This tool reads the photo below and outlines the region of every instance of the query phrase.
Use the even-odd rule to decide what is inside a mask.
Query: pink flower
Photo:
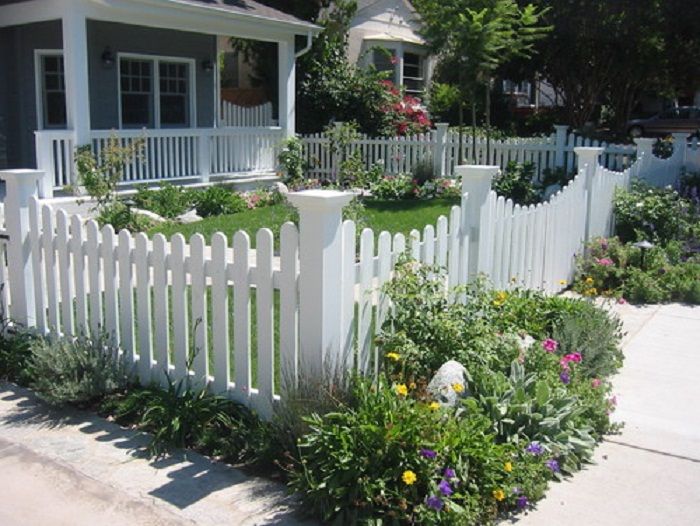
[[[627,300],[625,298],[621,297],[617,300],[617,302],[618,304],[623,305],[627,303]]]
[[[614,263],[611,259],[607,258],[602,258],[596,260],[599,265],[604,266],[610,266],[614,265]]]
[[[560,361],[560,366],[565,370],[569,370],[569,362],[579,363],[582,361],[582,357],[580,353],[576,352],[577,353],[570,353],[562,357]]]
[[[547,338],[542,342],[542,346],[545,351],[549,353],[555,353],[558,347],[558,342],[555,340],[551,338]]]
[[[593,388],[598,388],[601,384],[602,383],[600,379],[595,378],[595,379],[592,380],[591,384]]]
[[[391,64],[397,64],[399,61],[398,57],[396,55],[392,55],[390,59]]]

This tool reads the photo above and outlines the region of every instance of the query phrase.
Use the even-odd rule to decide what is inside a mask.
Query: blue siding
[[[195,59],[196,79],[197,127],[214,126],[215,116],[214,84],[215,80],[214,73],[203,71],[201,64],[203,60],[209,60],[215,63],[216,47],[216,37],[187,32],[142,27],[108,22],[88,21],[89,63],[91,111],[91,123],[93,129],[110,129],[118,127],[118,69],[116,65],[105,67],[100,57],[107,45],[115,56],[121,52]]]

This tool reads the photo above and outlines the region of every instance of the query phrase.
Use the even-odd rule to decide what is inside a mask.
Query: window
[[[65,128],[67,123],[66,112],[65,84],[64,73],[64,59],[60,52],[38,54],[39,98],[38,100],[40,117],[40,128]]]
[[[159,67],[160,91],[160,121],[162,126],[188,126],[188,64],[169,62],[160,62]]]
[[[153,107],[153,70],[151,61],[128,59],[120,59],[120,76],[121,98],[122,125],[128,127],[152,127],[154,122]]]
[[[423,91],[425,84],[423,72],[423,61],[420,55],[413,53],[404,53],[403,62],[403,80],[405,88],[407,94],[414,95],[420,95]]]
[[[120,78],[121,123],[122,127],[187,127],[191,124],[192,104],[191,76],[193,73],[192,62],[166,58],[134,57],[120,57]]]

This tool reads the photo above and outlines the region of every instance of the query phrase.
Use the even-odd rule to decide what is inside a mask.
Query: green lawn
[[[222,232],[230,238],[237,230],[245,230],[250,236],[253,247],[255,243],[255,233],[261,228],[267,227],[273,231],[277,246],[279,230],[282,224],[294,218],[293,210],[283,204],[279,204],[230,215],[211,217],[195,223],[187,224],[168,223],[160,225],[150,230],[148,234],[162,233],[168,238],[177,232],[181,233],[187,238],[196,233],[202,233],[208,241],[214,232]],[[440,215],[448,216],[452,206],[459,203],[454,200],[436,199],[428,201],[407,200],[403,201],[365,201],[364,220],[366,225],[374,230],[376,234],[385,230],[393,234],[398,233],[409,234],[412,229],[420,230],[428,224],[435,224]]]

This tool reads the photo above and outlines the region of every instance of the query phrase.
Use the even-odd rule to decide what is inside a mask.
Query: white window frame
[[[65,128],[49,127],[44,126],[44,115],[46,110],[45,106],[44,85],[44,80],[42,64],[43,57],[50,56],[57,56],[64,57],[63,49],[34,49],[34,66],[35,88],[36,118],[37,116],[37,130],[43,130],[68,129],[68,121]],[[64,70],[64,84],[65,82],[65,68]]]
[[[164,62],[187,63],[189,74],[189,128],[197,128],[196,95],[197,86],[196,83],[196,60],[191,58],[182,57],[119,52],[117,56],[118,119],[119,125],[119,129],[124,129],[122,119],[122,100],[121,77],[121,59],[128,59],[150,61],[153,65],[152,69],[153,73],[152,79],[153,91],[153,103],[154,129],[178,129],[169,127],[162,128],[161,123],[160,100],[160,78],[159,63]]]
[[[366,52],[375,48],[383,48],[393,53],[397,60],[394,69],[392,81],[398,86],[405,87],[404,76],[404,54],[409,53],[419,56],[423,78],[423,88],[424,92],[428,90],[430,78],[429,71],[429,52],[423,47],[415,44],[402,42],[402,41],[368,39],[363,41],[365,61],[366,66],[373,65],[373,53]]]

